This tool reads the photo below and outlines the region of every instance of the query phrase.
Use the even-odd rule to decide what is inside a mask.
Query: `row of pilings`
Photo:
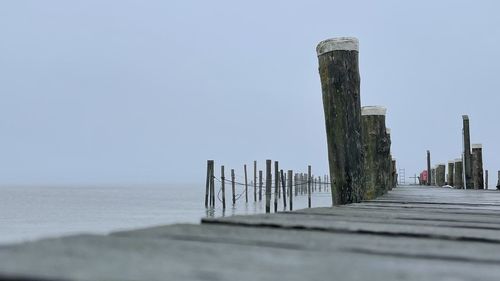
[[[439,186],[447,186],[459,189],[488,189],[488,170],[484,170],[483,165],[483,148],[482,144],[471,144],[470,137],[470,120],[468,115],[462,115],[462,137],[463,149],[461,157],[448,161],[447,165],[443,163],[431,167],[431,157],[429,149],[427,152],[427,169],[421,172],[419,178],[420,185]],[[500,171],[498,172],[499,178],[497,188],[500,188]]]
[[[327,139],[329,166],[331,178],[332,201],[334,205],[353,203],[371,199],[384,194],[396,185],[396,164],[391,155],[391,143],[390,132],[386,126],[386,109],[378,106],[361,107],[359,64],[358,65],[359,44],[357,38],[343,37],[330,39],[320,42],[316,48],[319,64],[319,71],[321,82]]]

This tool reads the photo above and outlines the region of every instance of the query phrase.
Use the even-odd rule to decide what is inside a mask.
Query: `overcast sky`
[[[387,123],[392,128],[393,154],[408,176],[425,168],[426,149],[431,149],[433,164],[460,157],[461,152],[461,114],[470,114],[472,143],[483,143],[484,165],[490,172],[490,187],[496,183],[496,170],[500,169],[499,123],[500,55],[500,5],[498,1],[381,1],[91,1],[34,1],[13,0],[0,2],[0,184],[72,184],[204,182],[206,159],[212,159],[242,174],[242,165],[257,159],[262,166],[264,159],[279,160],[284,169],[305,170],[310,163],[315,173],[322,174],[327,171],[327,155],[321,91],[315,47],[319,41],[336,36],[355,36],[360,40],[361,105],[382,105],[388,108]]]

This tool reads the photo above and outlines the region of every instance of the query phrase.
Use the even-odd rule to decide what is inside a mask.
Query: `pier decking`
[[[0,247],[0,280],[253,280],[481,280],[500,280],[500,192],[489,190],[459,190],[431,187],[400,187],[375,200],[332,208],[315,208],[275,214],[204,219],[200,225],[171,225],[103,235],[81,235]]]

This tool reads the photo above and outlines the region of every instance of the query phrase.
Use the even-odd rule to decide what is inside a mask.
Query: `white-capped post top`
[[[316,49],[317,53],[317,57],[325,53],[342,50],[347,51],[359,51],[359,42],[357,38],[351,37],[339,37],[337,38],[333,38],[322,41],[318,44]]]
[[[482,144],[472,144],[471,147],[473,149],[477,148],[475,149],[481,149],[482,148]]]
[[[462,158],[456,158],[455,160],[455,164],[457,162],[462,162]]]
[[[448,164],[452,164],[457,161],[455,160],[450,160],[449,159]]]
[[[362,116],[369,115],[386,115],[386,108],[381,106],[363,106],[361,110],[361,114]]]

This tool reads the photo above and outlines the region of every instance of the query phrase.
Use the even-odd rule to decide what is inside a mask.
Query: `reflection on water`
[[[206,209],[204,205],[205,185],[192,185],[166,184],[164,185],[68,186],[0,186],[0,243],[7,243],[78,233],[94,233],[103,234],[118,230],[130,229],[176,223],[199,223],[201,218],[265,213],[265,195],[261,202],[253,202],[253,196],[249,196],[249,202],[245,204],[245,196],[240,196],[235,205],[229,199],[225,212],[221,209],[222,203],[216,198],[216,208]],[[312,200],[312,207],[331,206],[331,200],[330,193],[313,193]],[[307,195],[300,195],[293,198],[294,210],[307,207]],[[282,198],[278,203],[278,210],[283,211]],[[271,202],[271,211],[274,211],[274,198]],[[226,199],[232,194],[226,191]]]

